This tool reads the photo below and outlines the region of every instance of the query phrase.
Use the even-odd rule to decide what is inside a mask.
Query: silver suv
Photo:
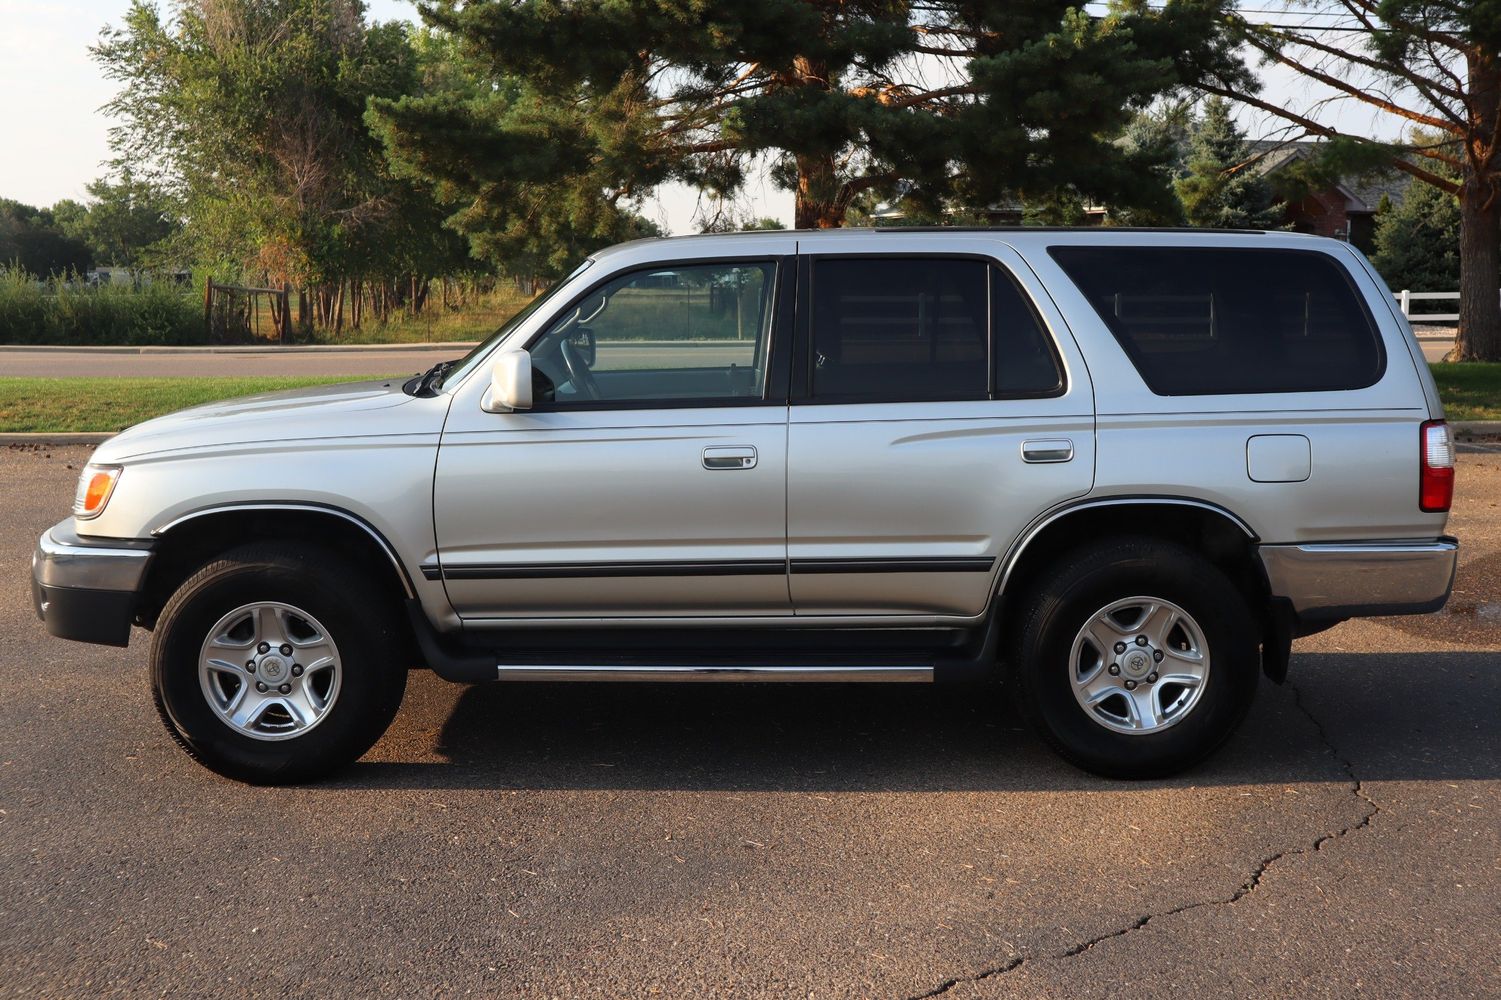
[[[1360,254],[1343,243],[1282,233],[904,229],[711,236],[637,242],[602,251],[464,358],[413,378],[263,395],[199,407],[136,426],[100,446],[81,478],[73,514],[41,537],[33,567],[35,605],[52,635],[124,647],[134,624],[152,631],[150,677],[164,723],[190,754],[219,773],[258,783],[311,779],[358,758],[393,720],[413,664],[455,681],[1006,681],[1043,736],[1074,764],[1111,777],[1161,776],[1196,762],[1225,740],[1246,713],[1260,674],[1282,680],[1292,640],[1353,616],[1433,612],[1448,598],[1458,546],[1443,534],[1454,480],[1451,443],[1432,378],[1391,294]]]

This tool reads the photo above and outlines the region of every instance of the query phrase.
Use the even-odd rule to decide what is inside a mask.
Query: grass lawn
[[[350,376],[327,377],[188,377],[160,378],[112,377],[74,378],[0,377],[0,432],[116,431],[147,419],[201,403],[276,390],[358,380]]]
[[[204,402],[274,390],[357,380],[349,376],[310,378],[274,377],[124,378],[28,378],[0,377],[0,432],[117,431],[142,420]],[[1449,420],[1501,420],[1501,363],[1432,364]]]
[[[1501,363],[1472,363],[1430,364],[1445,406],[1446,416],[1449,420],[1501,420]]]

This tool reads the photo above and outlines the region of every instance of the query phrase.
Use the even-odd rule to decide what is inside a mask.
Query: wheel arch
[[[136,623],[150,629],[173,592],[200,567],[223,552],[251,541],[301,541],[336,550],[351,560],[397,603],[416,598],[412,578],[393,547],[380,531],[358,515],[336,507],[300,502],[259,502],[208,507],[181,516],[151,532],[157,540],[137,606]]]
[[[1265,619],[1268,596],[1267,584],[1254,551],[1259,537],[1247,522],[1217,504],[1192,498],[1169,496],[1127,496],[1088,500],[1048,513],[1035,522],[1005,556],[997,587],[998,614],[1005,620],[1035,578],[1063,552],[1111,537],[1132,536],[1153,537],[1182,544],[1207,557],[1224,572],[1245,596],[1252,613],[1258,620]]]

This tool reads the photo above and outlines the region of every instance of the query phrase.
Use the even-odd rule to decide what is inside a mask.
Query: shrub
[[[138,288],[122,285],[86,286],[74,279],[55,278],[42,282],[13,267],[0,267],[0,343],[64,345],[177,345],[206,343],[201,305],[193,295],[167,284],[145,284]]]

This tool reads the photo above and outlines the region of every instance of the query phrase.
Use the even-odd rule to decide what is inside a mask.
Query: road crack
[[[1290,681],[1284,686],[1291,690],[1295,707],[1310,721],[1320,742],[1345,774],[1352,795],[1363,803],[1364,811],[1360,819],[1338,830],[1318,837],[1307,847],[1300,847],[1278,852],[1260,860],[1248,878],[1228,897],[1189,903],[1166,910],[1142,915],[1131,923],[1074,945],[1058,953],[1034,956],[1024,955],[1016,957],[1001,965],[969,975],[944,981],[932,990],[912,996],[909,1000],[930,1000],[943,995],[962,983],[974,983],[1005,976],[1029,964],[1046,961],[1062,961],[1076,957],[1107,941],[1133,934],[1148,927],[1153,921],[1207,907],[1232,906],[1256,890],[1272,866],[1285,858],[1317,853],[1329,844],[1370,826],[1381,807],[1367,792],[1351,761],[1335,746],[1323,724],[1305,705],[1300,689]]]

